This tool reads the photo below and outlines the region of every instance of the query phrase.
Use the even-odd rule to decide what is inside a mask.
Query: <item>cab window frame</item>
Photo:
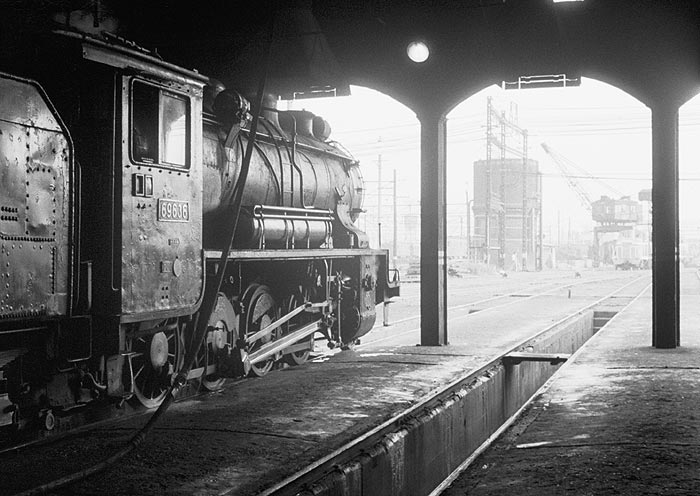
[[[180,171],[189,171],[191,167],[192,109],[190,95],[142,78],[131,78],[129,86],[129,126],[128,133],[129,137],[128,152],[131,162],[140,166],[156,167]],[[184,164],[166,161],[164,122],[165,104],[165,98],[170,98],[183,103],[185,108]],[[137,154],[136,150],[137,132],[137,116],[141,116],[141,135],[147,134],[153,148],[147,156]],[[148,110],[141,115],[144,108],[137,100],[150,96],[146,93],[137,95],[141,91],[157,93],[157,98],[153,95],[153,101],[158,108]],[[153,114],[148,116],[147,112]]]

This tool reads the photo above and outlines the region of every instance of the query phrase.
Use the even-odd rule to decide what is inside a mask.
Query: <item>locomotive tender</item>
[[[250,137],[250,116],[246,99],[196,72],[178,67],[123,39],[62,30],[18,56],[16,65],[0,73],[0,408],[0,431],[61,430],[70,426],[72,417],[96,405],[154,407],[162,402],[191,342],[191,323],[220,264],[235,214],[232,208],[243,156]],[[375,306],[399,294],[398,274],[389,271],[387,250],[370,249],[366,235],[353,224],[362,209],[363,185],[358,163],[339,146],[328,140],[328,123],[306,111],[280,112],[268,106],[260,121],[233,246],[226,260],[224,277],[202,346],[187,377],[189,389],[218,389],[227,376],[246,374],[265,375],[276,363],[301,364],[307,359],[317,336],[325,337],[333,345],[350,346],[375,325]]]

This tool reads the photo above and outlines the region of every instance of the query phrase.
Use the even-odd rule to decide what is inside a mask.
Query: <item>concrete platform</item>
[[[700,490],[700,307],[697,294],[682,300],[681,348],[669,350],[651,348],[651,295],[647,292],[591,339],[570,362],[561,368],[548,390],[534,401],[517,421],[456,480],[443,494],[448,496],[525,495],[697,495]]]
[[[443,347],[393,346],[381,352],[343,352],[325,361],[276,371],[261,379],[250,379],[229,384],[220,392],[174,404],[140,449],[105,471],[67,489],[73,495],[207,494],[255,495],[380,424],[432,392],[490,361],[485,352],[503,353],[508,342],[519,340],[504,330],[490,339],[493,350],[465,344]],[[427,494],[516,409],[516,403],[534,392],[559,365],[537,363],[517,366],[519,381],[498,364],[447,403],[428,412],[420,411],[411,423],[414,430],[389,437],[391,446],[381,445],[367,461],[375,470],[357,465],[347,471],[348,477],[361,481],[363,494],[422,494]],[[119,450],[148,418],[144,415],[86,431],[63,441],[0,455],[0,494],[13,494],[90,466]],[[565,330],[532,343],[538,351],[567,351],[577,348],[592,332],[593,315],[591,311],[565,326]],[[325,494],[358,494],[357,488],[345,479],[346,492],[329,491]],[[528,320],[520,331],[520,340],[531,334],[532,321]]]
[[[412,346],[394,350],[390,353],[363,357],[361,353],[344,352],[321,364],[314,363],[277,371],[259,379],[248,379],[229,384],[219,392],[174,404],[138,451],[116,464],[110,469],[71,487],[69,495],[172,495],[215,494],[254,495],[376,426],[438,387],[484,362],[469,347],[425,348]],[[137,429],[147,421],[148,414],[86,431],[63,441],[0,456],[0,495],[9,495],[87,467],[122,448]]]
[[[324,361],[276,371],[263,378],[229,383],[222,391],[174,404],[141,448],[109,469],[67,489],[60,494],[105,495],[161,494],[166,495],[256,495],[389,419],[408,406],[420,402],[428,393],[480,368],[539,329],[543,329],[571,311],[566,305],[580,307],[581,303],[563,295],[551,297],[550,305],[531,309],[526,320],[510,309],[511,324],[495,327],[490,333],[471,322],[470,327],[482,340],[466,339],[446,347],[394,346],[372,352],[343,352]],[[315,495],[427,495],[503,423],[560,366],[536,361],[507,366],[500,363],[489,365],[479,376],[436,406],[423,409],[361,457],[340,468],[310,492]],[[13,494],[90,466],[120,449],[147,419],[146,415],[89,430],[65,441],[0,455],[0,495]],[[572,353],[593,333],[594,319],[592,310],[531,342],[523,350],[538,353]],[[644,314],[633,318],[643,321],[650,319]],[[599,296],[588,295],[586,299],[597,300]]]

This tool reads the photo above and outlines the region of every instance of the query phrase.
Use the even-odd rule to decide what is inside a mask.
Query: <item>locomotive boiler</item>
[[[390,271],[387,250],[371,249],[366,235],[354,224],[362,210],[364,189],[358,162],[340,146],[329,140],[329,123],[306,111],[278,111],[268,99],[255,136],[251,133],[251,115],[247,98],[198,73],[178,67],[129,42],[106,34],[96,37],[64,29],[16,57],[0,76],[0,385],[0,433],[65,430],[105,409],[155,407],[162,402],[175,375],[183,370],[186,353],[198,349],[184,392],[220,388],[226,377],[247,374],[262,376],[275,366],[304,364],[319,337],[333,346],[350,347],[375,325],[375,307],[399,294],[398,274]],[[211,315],[198,316],[209,285],[218,278],[224,281],[213,297]],[[193,322],[197,318],[209,319],[201,346],[194,342]],[[241,180],[242,158],[249,144],[254,148],[246,181]],[[225,252],[233,233],[233,249]],[[233,199],[241,195],[240,210]]]

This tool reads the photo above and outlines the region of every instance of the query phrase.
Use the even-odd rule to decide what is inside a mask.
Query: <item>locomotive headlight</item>
[[[426,61],[429,57],[430,51],[426,43],[419,41],[414,41],[409,43],[406,50],[409,58],[414,62],[418,63],[422,63]]]

